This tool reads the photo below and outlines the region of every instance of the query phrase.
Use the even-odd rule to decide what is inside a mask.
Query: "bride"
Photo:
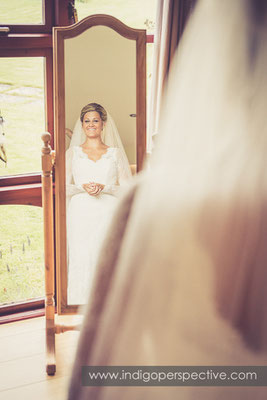
[[[67,204],[67,230],[68,252],[68,304],[83,304],[87,302],[88,292],[91,286],[97,260],[105,232],[111,218],[116,202],[116,198],[124,181],[128,179],[131,175],[129,164],[113,119],[102,106],[96,103],[89,103],[81,109],[80,117],[75,126],[70,146],[66,153],[66,182]]]

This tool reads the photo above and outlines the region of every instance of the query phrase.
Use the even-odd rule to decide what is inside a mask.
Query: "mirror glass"
[[[126,39],[110,28],[103,26],[95,26],[76,37],[65,41],[65,125],[69,133],[73,130],[82,108],[87,104],[93,102],[102,105],[114,120],[130,163],[136,164],[136,121],[131,115],[136,115],[136,65],[135,42]],[[101,245],[117,199],[115,198],[113,193],[101,193],[95,197],[83,191],[67,196],[66,212],[67,222],[67,269],[68,273],[67,288],[67,301],[69,305],[86,303],[87,299]],[[114,165],[113,160],[103,158],[94,163],[83,151],[73,152],[72,167],[74,176],[79,184],[86,183],[90,181],[103,183]]]
[[[141,29],[142,39],[135,37],[139,31],[127,27],[116,20],[122,26],[123,34],[118,33],[114,28],[97,23],[74,34],[66,32],[74,27],[56,28],[55,42],[55,111],[56,159],[55,173],[56,179],[56,211],[57,227],[56,238],[58,275],[57,279],[58,293],[57,297],[59,314],[77,311],[77,305],[86,303],[100,248],[119,196],[118,185],[105,184],[99,195],[93,196],[88,194],[74,176],[76,170],[76,178],[88,172],[91,178],[90,182],[101,183],[102,173],[110,174],[111,168],[116,175],[119,167],[117,148],[111,147],[94,161],[80,146],[70,146],[72,136],[75,125],[80,117],[81,110],[87,103],[97,103],[103,106],[115,123],[132,171],[140,170],[145,149],[145,31]],[[75,187],[68,189],[70,173],[72,174],[72,183]],[[113,26],[115,19],[104,15],[105,19],[111,18]],[[142,136],[137,134],[142,124]],[[79,162],[73,162],[78,153]],[[72,189],[77,192],[71,194]],[[90,198],[90,206],[87,199]],[[137,88],[142,86],[142,90]]]

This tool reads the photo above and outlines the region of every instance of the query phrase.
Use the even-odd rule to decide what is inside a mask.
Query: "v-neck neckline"
[[[104,155],[105,156],[107,154],[110,148],[109,146],[106,151],[106,152],[101,155],[97,160],[93,160],[93,159],[89,157],[87,153],[83,151],[83,149],[80,145],[79,148],[80,148],[82,153],[86,156],[87,156],[88,159],[93,162],[96,163],[102,159]]]

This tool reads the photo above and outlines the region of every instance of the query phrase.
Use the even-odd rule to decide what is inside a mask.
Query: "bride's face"
[[[101,118],[99,113],[96,111],[90,111],[85,114],[83,120],[82,126],[85,133],[87,137],[92,138],[102,137],[101,136],[101,132],[103,128],[103,122]]]

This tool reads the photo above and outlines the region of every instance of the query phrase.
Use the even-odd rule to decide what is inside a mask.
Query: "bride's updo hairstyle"
[[[89,112],[94,111],[98,112],[102,121],[105,122],[107,121],[107,113],[105,109],[99,104],[95,103],[89,103],[83,107],[81,111],[80,118],[81,122],[83,122],[84,115]]]

